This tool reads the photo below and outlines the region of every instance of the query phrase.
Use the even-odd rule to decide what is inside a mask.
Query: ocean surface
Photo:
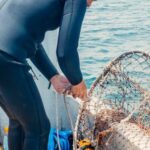
[[[86,17],[85,17],[82,28],[80,41],[79,46],[79,50],[81,61],[81,68],[83,72],[84,77],[89,88],[98,75],[100,74],[108,62],[112,61],[112,59],[127,51],[140,50],[150,53],[150,0],[116,0],[99,0],[95,2],[94,1],[91,7],[87,9]]]

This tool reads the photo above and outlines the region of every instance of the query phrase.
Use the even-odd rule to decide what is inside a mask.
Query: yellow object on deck
[[[0,146],[0,150],[4,150],[2,146]]]
[[[7,134],[8,134],[9,130],[9,128],[8,127],[4,127],[4,133]]]
[[[80,150],[94,150],[94,148],[93,148],[90,140],[86,139],[79,141],[79,146]]]

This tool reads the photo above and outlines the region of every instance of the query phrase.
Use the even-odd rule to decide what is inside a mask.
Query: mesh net
[[[78,116],[76,124],[75,135],[77,142],[86,138],[92,141],[92,145],[97,149],[118,149],[122,150],[137,149],[148,150],[150,147],[150,85],[150,55],[143,52],[138,51],[134,51],[125,53],[111,62],[104,70],[103,72],[97,79],[92,86],[89,92],[90,97],[89,101],[83,103]],[[141,136],[144,144],[140,146],[139,144],[141,141]],[[136,138],[136,141],[132,140]]]

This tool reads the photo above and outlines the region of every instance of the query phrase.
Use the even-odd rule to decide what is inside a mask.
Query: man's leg
[[[0,89],[2,96],[4,100],[7,104],[8,109],[9,107],[9,112],[12,112],[19,123],[22,126],[25,133],[24,143],[23,150],[47,150],[48,137],[50,129],[50,124],[45,112],[41,98],[35,83],[32,77],[28,71],[27,67],[22,66],[14,64],[11,64],[7,63],[7,65],[3,64],[1,68],[2,72],[0,75]],[[13,150],[15,149],[11,149],[9,150]]]
[[[9,126],[8,141],[9,149],[12,150],[22,150],[22,148],[24,140],[24,134],[23,130],[21,126],[17,120],[15,120],[13,113],[13,111],[12,113],[9,109],[8,111],[7,105],[0,94],[0,105],[4,111],[7,115],[9,119]]]
[[[24,132],[22,127],[18,121],[13,119],[9,119],[9,132],[8,137],[9,141],[8,139],[9,149],[12,150],[21,150],[23,149],[24,139]]]

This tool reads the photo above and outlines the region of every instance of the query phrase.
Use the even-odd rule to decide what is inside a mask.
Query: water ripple
[[[83,74],[89,88],[91,84],[102,70],[106,64],[114,58],[118,56],[122,53],[131,50],[141,50],[145,51],[150,52],[150,1],[148,0],[120,0],[119,2],[115,0],[107,0],[94,2],[93,3],[92,7],[87,10],[86,16],[84,21],[79,44],[79,49],[81,61],[81,66]]]

